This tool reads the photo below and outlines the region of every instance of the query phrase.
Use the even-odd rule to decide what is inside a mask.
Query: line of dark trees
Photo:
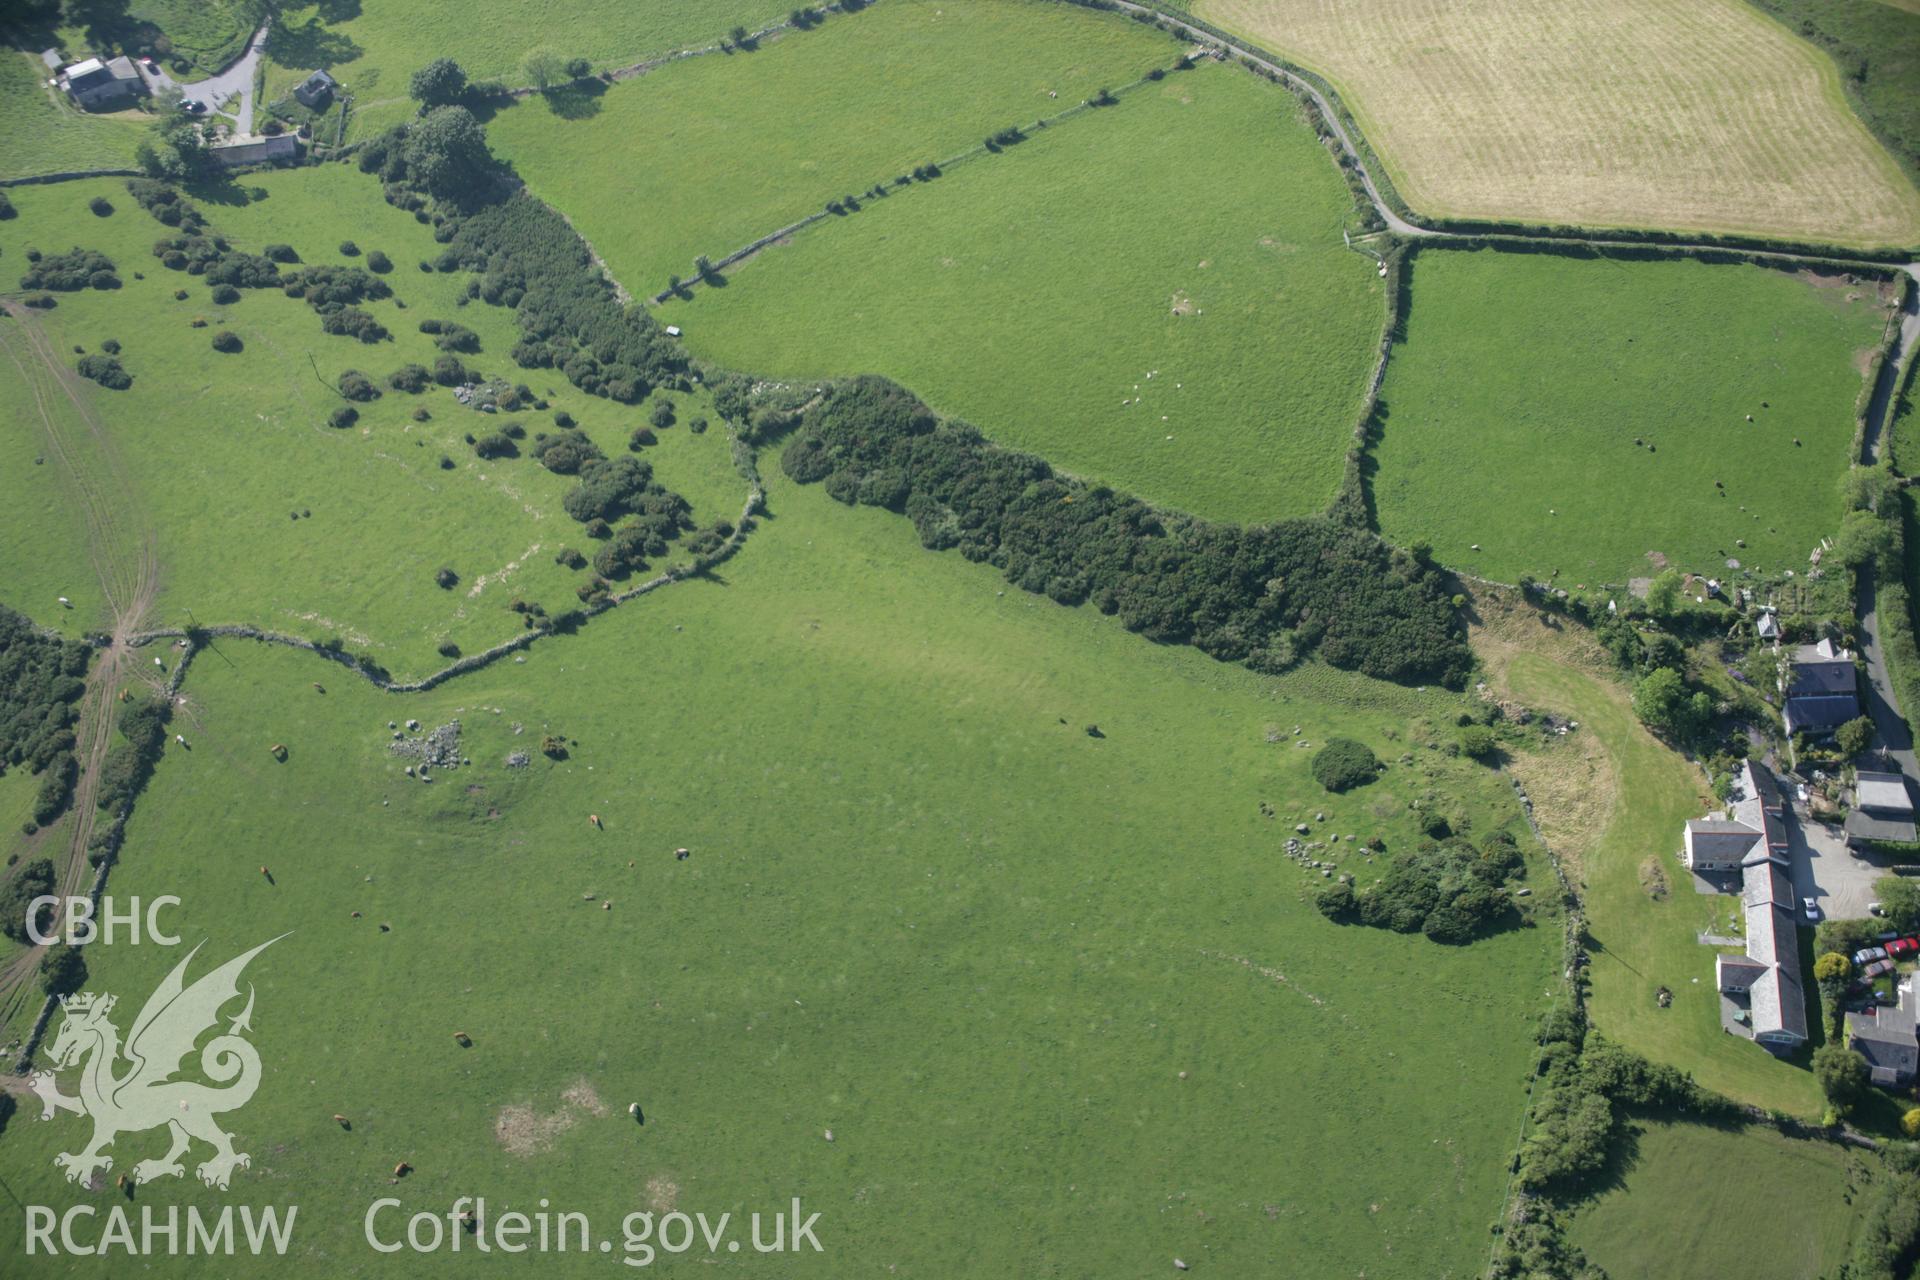
[[[514,308],[522,334],[511,355],[522,368],[555,368],[582,390],[626,403],[639,402],[657,385],[684,386],[687,361],[683,351],[644,308],[622,304],[585,243],[561,215],[514,185],[486,148],[484,133],[444,113],[467,115],[464,106],[441,106],[368,142],[357,156],[361,170],[381,176],[389,203],[415,209],[416,216],[432,223],[436,240],[447,246],[432,265],[439,271],[473,271],[468,294],[490,304]],[[433,214],[420,205],[423,194],[438,202]]]
[[[0,605],[0,774],[11,768],[24,768],[41,778],[30,826],[46,825],[65,811],[79,770],[73,755],[78,703],[84,692],[90,651],[84,643],[42,633],[26,616]]]
[[[1442,570],[1425,559],[1392,549],[1371,532],[1313,517],[1241,529],[1156,510],[1135,497],[1059,475],[1041,458],[992,445],[967,423],[940,420],[908,391],[876,376],[830,387],[783,453],[783,468],[799,483],[822,483],[836,500],[900,511],[913,520],[924,546],[995,564],[1014,585],[1069,605],[1090,602],[1156,642],[1192,645],[1219,659],[1275,673],[1314,653],[1335,666],[1402,683],[1463,684],[1472,664]]]

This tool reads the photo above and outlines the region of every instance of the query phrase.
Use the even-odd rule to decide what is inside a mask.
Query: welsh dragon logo
[[[226,1189],[234,1168],[250,1166],[250,1156],[234,1150],[231,1137],[215,1118],[244,1106],[256,1092],[262,1070],[256,1049],[240,1034],[249,1030],[255,995],[249,984],[245,1007],[199,1051],[199,1071],[222,1088],[178,1078],[202,1033],[218,1024],[222,1007],[239,997],[239,978],[246,965],[278,937],[243,954],[186,986],[185,973],[199,945],[168,974],[142,1007],[123,1044],[111,1019],[116,997],[83,992],[61,999],[64,1020],[48,1054],[56,1070],[36,1073],[30,1086],[43,1102],[42,1120],[52,1120],[58,1110],[90,1116],[94,1122],[93,1138],[79,1151],[54,1156],[69,1181],[85,1183],[114,1164],[103,1152],[121,1133],[134,1133],[165,1126],[172,1142],[164,1157],[139,1161],[132,1171],[136,1184],[185,1173],[181,1160],[194,1138],[215,1148],[213,1156],[197,1168],[198,1177],[209,1186]],[[77,1097],[58,1092],[55,1071],[82,1063]]]

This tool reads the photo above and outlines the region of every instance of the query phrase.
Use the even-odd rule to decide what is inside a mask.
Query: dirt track
[[[51,462],[58,466],[78,504],[86,527],[88,556],[109,608],[111,640],[94,662],[80,707],[76,754],[82,768],[72,801],[73,820],[64,847],[53,853],[58,891],[71,895],[85,892],[91,877],[86,852],[95,828],[100,769],[113,740],[113,714],[122,691],[136,676],[127,641],[146,621],[158,590],[159,574],[156,536],[142,512],[130,474],[91,403],[91,390],[59,359],[33,312],[5,301],[9,320],[0,321],[0,348],[29,388]],[[10,1019],[33,994],[40,948],[31,948],[0,970],[0,1021]]]

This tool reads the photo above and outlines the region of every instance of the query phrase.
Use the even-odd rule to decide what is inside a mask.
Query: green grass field
[[[1206,65],[1126,95],[1117,107],[1081,115],[1001,154],[956,167],[946,176],[807,231],[738,267],[727,286],[663,308],[694,351],[728,365],[787,376],[881,372],[907,384],[941,412],[969,419],[997,441],[1037,452],[1059,467],[1210,518],[1252,522],[1323,510],[1336,492],[1383,322],[1383,286],[1370,259],[1343,249],[1340,229],[1352,206],[1337,174],[1288,95],[1233,68]]]
[[[458,304],[466,277],[419,272],[417,262],[439,252],[428,229],[381,201],[379,184],[345,165],[260,176],[261,197],[205,192],[209,221],[244,249],[285,241],[310,263],[359,262],[336,249],[347,236],[393,257],[395,299],[366,304],[394,336],[374,346],[324,334],[310,308],[273,290],[248,291],[231,307],[213,306],[203,283],[160,266],[149,247],[164,231],[114,180],[17,189],[18,218],[0,224],[0,261],[21,265],[27,245],[58,251],[78,241],[116,259],[124,288],[63,295],[42,322],[65,360],[117,337],[134,386],[118,393],[81,383],[82,394],[108,424],[138,490],[132,504],[158,537],[161,587],[152,625],[245,621],[315,637],[337,633],[402,676],[444,666],[434,647],[447,638],[469,650],[501,640],[520,620],[505,608],[514,595],[571,606],[578,575],[553,562],[558,547],[591,545],[558,504],[573,480],[548,473],[529,457],[483,464],[462,439],[503,422],[460,407],[442,387],[417,396],[388,391],[347,431],[325,425],[341,398],[331,388],[343,370],[358,367],[379,381],[408,360],[430,365],[439,353],[416,326],[421,318],[456,319],[481,335],[482,351],[466,363],[529,385],[572,414],[610,457],[621,452],[648,409],[583,396],[550,371],[520,371],[507,354],[517,335],[509,310]],[[86,517],[62,492],[61,468],[53,465],[0,468],[0,561],[33,566],[4,586],[10,604],[76,630],[99,623],[99,598],[70,532]],[[658,469],[670,486],[682,475],[699,520],[737,516],[746,485],[731,475],[726,434],[717,428],[699,438],[677,427],[662,433]],[[28,460],[46,453],[35,406],[11,395],[5,408],[8,456]],[[214,354],[209,335],[224,327],[242,336],[239,355]],[[704,395],[676,396],[683,420],[706,413]],[[103,220],[86,211],[91,196],[104,193],[118,211]],[[432,581],[443,564],[460,574],[460,586],[443,592]],[[553,429],[549,412],[516,415],[532,432]],[[19,377],[14,365],[0,360],[0,387]],[[72,614],[52,606],[63,593],[77,602]],[[417,424],[410,413],[424,404],[433,419]],[[55,395],[56,412],[74,413]]]
[[[361,1242],[361,1216],[377,1195],[442,1209],[463,1193],[526,1208],[540,1195],[610,1222],[650,1205],[741,1214],[803,1196],[826,1247],[781,1274],[1124,1274],[1204,1258],[1223,1274],[1465,1275],[1484,1255],[1485,1226],[1498,1212],[1537,1018],[1556,990],[1557,920],[1462,947],[1326,923],[1303,898],[1310,877],[1278,852],[1294,814],[1400,845],[1413,836],[1409,799],[1440,788],[1486,830],[1519,817],[1500,776],[1422,745],[1453,702],[1315,668],[1276,681],[1142,641],[1095,614],[1001,592],[991,569],[923,552],[905,522],[775,481],[766,523],[719,581],[687,583],[427,696],[398,698],[336,676],[316,695],[312,657],[230,641],[199,659],[176,722],[192,749],[170,748],[135,817],[113,892],[180,895],[182,928],[212,962],[291,928],[250,970],[265,1083],[237,1128],[254,1161],[231,1200],[299,1203],[295,1272],[336,1276],[387,1273]],[[1416,759],[1345,798],[1321,792],[1290,732],[1314,741],[1339,731]],[[419,785],[386,752],[389,719],[461,720],[473,766]],[[50,1161],[75,1126],[14,1123],[0,1147],[6,1182],[25,1202],[69,1203]],[[99,989],[143,991],[179,953],[114,945],[88,955]],[[501,760],[553,731],[575,740],[570,759],[512,771]],[[222,1202],[190,1180],[142,1188],[143,1203]],[[406,1275],[450,1274],[463,1258],[407,1259]],[[543,1275],[605,1270],[577,1257],[547,1258]],[[0,1248],[19,1249],[19,1216],[6,1215]],[[191,1274],[190,1261],[155,1259],[152,1274]]]
[[[1704,1280],[1820,1280],[1845,1260],[1858,1216],[1849,1199],[1868,1158],[1824,1142],[1789,1139],[1767,1128],[1722,1129],[1690,1124],[1653,1122],[1638,1124],[1621,1181],[1584,1208],[1575,1219],[1570,1236],[1614,1280],[1660,1280],[1677,1275]]]
[[[1397,543],[1427,540],[1450,567],[1504,581],[1559,574],[1561,583],[1618,583],[1657,572],[1653,551],[1684,570],[1722,575],[1729,557],[1757,572],[1805,571],[1808,554],[1835,526],[1843,508],[1836,484],[1846,468],[1864,362],[1880,340],[1887,311],[1874,284],[1814,283],[1763,268],[1680,261],[1575,260],[1546,254],[1434,251],[1421,254],[1413,267],[1407,336],[1392,353],[1382,391],[1387,413],[1374,453],[1373,493],[1381,530]]]
[[[0,44],[0,121],[0,179],[53,173],[131,167],[134,148],[141,140],[147,118],[132,112],[92,116],[55,97],[45,86],[46,72],[36,53]]]
[[[685,61],[607,90],[584,118],[568,118],[584,105],[569,96],[561,109],[537,98],[502,113],[489,127],[490,141],[535,189],[566,212],[634,293],[659,293],[672,273],[691,278],[696,255],[720,258],[845,196],[976,146],[986,134],[1048,116],[1173,61],[1179,47],[1157,33],[1089,11],[1028,0],[987,0],[962,6],[931,0],[888,0],[870,10],[773,43],[757,53]]]
[[[674,3],[630,3],[625,0],[481,0],[461,6],[419,5],[400,0],[366,0],[349,5],[322,4],[284,8],[268,48],[268,100],[283,97],[314,68],[327,68],[356,99],[354,136],[363,136],[413,115],[407,81],[414,70],[442,55],[457,59],[473,79],[527,85],[520,65],[530,51],[549,48],[564,58],[587,57],[597,70],[632,64],[656,55],[714,44],[738,23],[755,29],[783,18],[792,7],[769,0],[678,0]]]
[[[1542,654],[1521,652],[1504,665],[1506,685],[1527,705],[1571,717],[1601,744],[1614,785],[1597,830],[1577,853],[1583,869],[1583,896],[1593,937],[1589,1010],[1594,1023],[1608,1037],[1634,1051],[1689,1072],[1704,1086],[1744,1103],[1817,1118],[1824,1101],[1805,1063],[1782,1062],[1749,1041],[1728,1035],[1720,1028],[1713,951],[1696,940],[1734,900],[1695,893],[1676,857],[1685,820],[1705,814],[1709,804],[1697,769],[1652,738],[1636,721],[1624,691]],[[1656,901],[1641,884],[1641,869],[1650,857],[1658,859],[1671,889]],[[1655,993],[1663,984],[1674,994],[1671,1008],[1660,1008]]]

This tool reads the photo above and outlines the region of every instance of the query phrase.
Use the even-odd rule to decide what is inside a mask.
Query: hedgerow
[[[0,774],[11,768],[23,768],[42,777],[32,820],[43,826],[64,811],[77,771],[72,754],[75,743],[76,706],[83,692],[90,650],[82,643],[39,632],[28,618],[0,605]]]
[[[1191,644],[1212,656],[1263,671],[1281,671],[1313,652],[1334,666],[1389,680],[1462,686],[1471,665],[1443,571],[1424,559],[1391,549],[1372,533],[1314,517],[1243,529],[1156,510],[1134,497],[1058,475],[1041,458],[994,446],[964,422],[941,422],[909,392],[881,378],[865,377],[827,389],[783,454],[783,468],[799,483],[822,483],[836,500],[903,511],[929,549],[957,549],[970,560],[992,562],[1014,585],[1070,605],[1089,602],[1155,642]],[[749,424],[756,437],[781,428],[784,414]]]

